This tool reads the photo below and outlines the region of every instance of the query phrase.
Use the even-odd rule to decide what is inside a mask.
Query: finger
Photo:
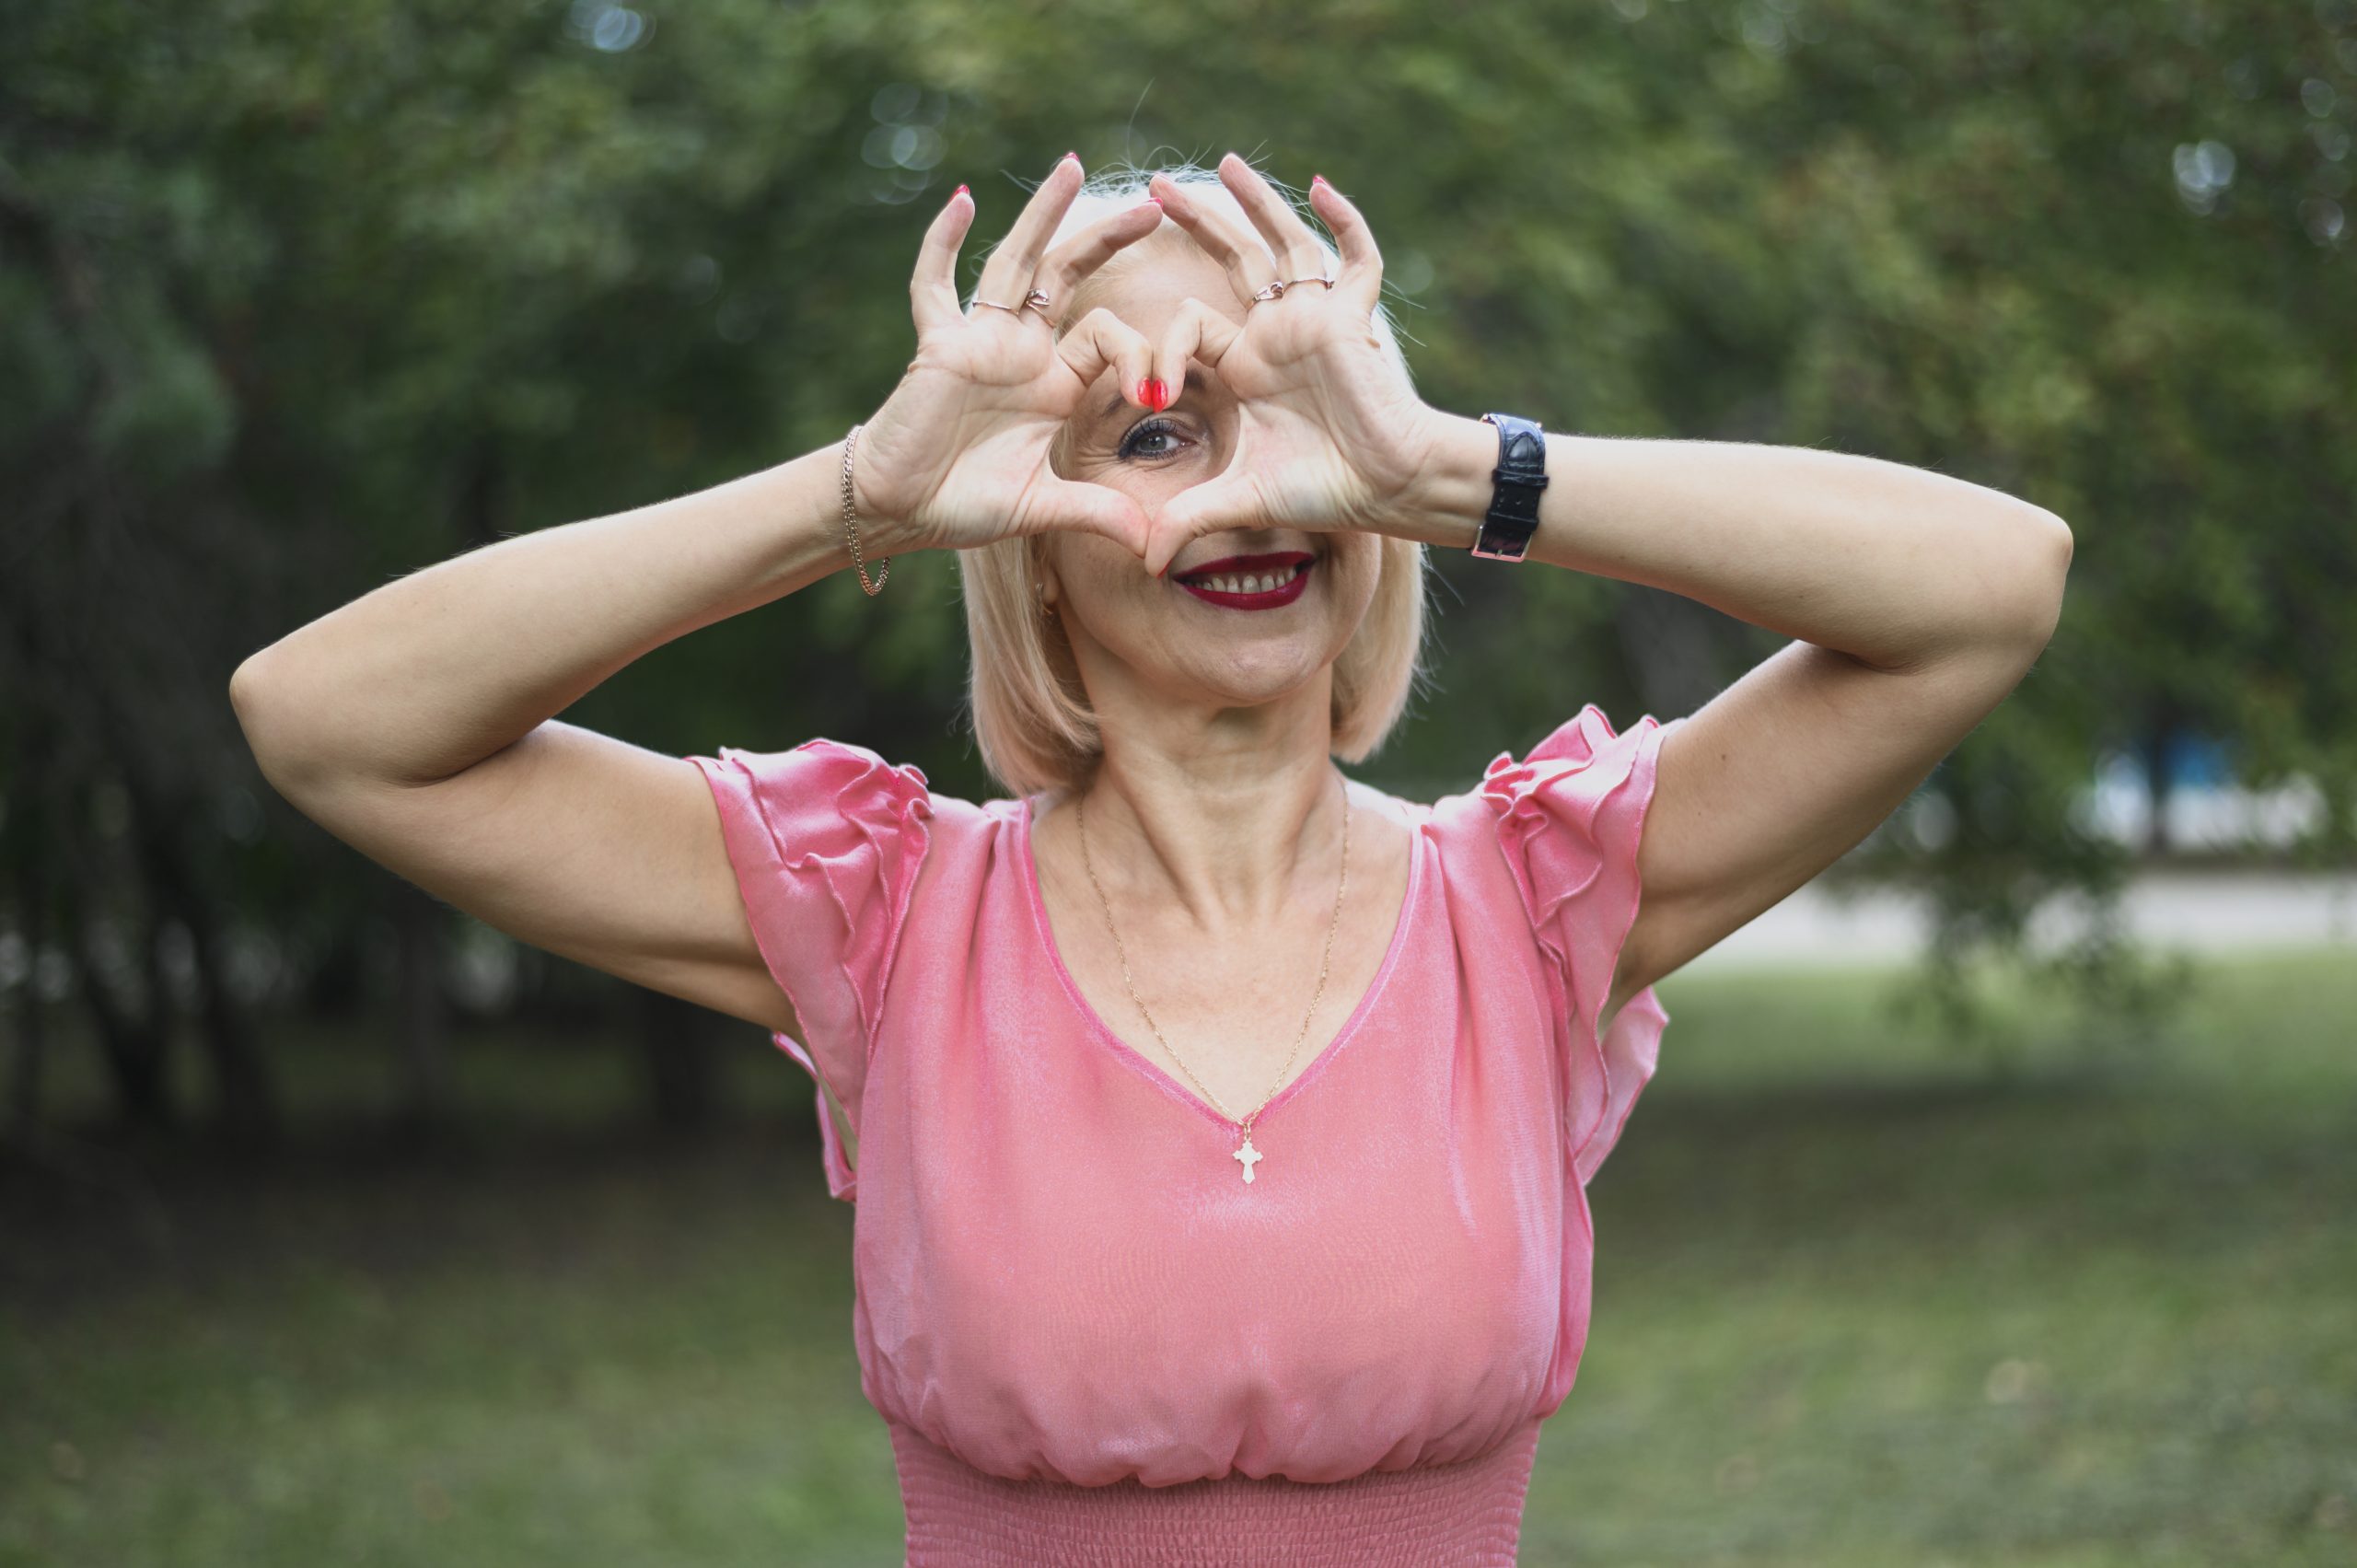
[[[1060,315],[1082,282],[1123,249],[1151,236],[1162,224],[1164,215],[1158,201],[1149,196],[1133,207],[1091,225],[1047,253],[1032,276],[1031,286],[1047,291],[1051,302],[1047,308],[1051,319]]]
[[[1226,472],[1171,495],[1155,514],[1155,545],[1170,551],[1158,563],[1149,560],[1150,566],[1167,567],[1196,539],[1228,528],[1260,528],[1266,524],[1266,509],[1261,503],[1261,493],[1242,464],[1231,464]]]
[[[1144,555],[1151,524],[1136,500],[1109,486],[1050,476],[1043,481],[1040,523],[1046,528],[1091,532],[1114,540],[1134,556]]]
[[[1250,304],[1256,293],[1277,275],[1275,261],[1259,240],[1249,238],[1224,215],[1194,201],[1178,183],[1159,174],[1152,183],[1153,192],[1161,197],[1165,212],[1191,236],[1207,255],[1223,267],[1239,300]]]
[[[1195,538],[1230,528],[1260,527],[1263,511],[1255,484],[1240,466],[1233,463],[1227,470],[1211,480],[1186,489],[1163,503],[1153,515],[1144,553],[1145,566],[1157,576],[1167,575],[1176,559]]]
[[[1190,364],[1199,362],[1215,370],[1243,331],[1241,324],[1202,300],[1191,297],[1183,301],[1155,348],[1150,374],[1160,382],[1165,401],[1156,409],[1176,401],[1183,393]]]
[[[1310,206],[1333,235],[1343,264],[1335,292],[1347,296],[1353,305],[1370,313],[1380,301],[1384,262],[1370,226],[1360,211],[1320,175],[1314,176],[1310,192]]]
[[[1094,308],[1058,339],[1058,352],[1084,388],[1092,389],[1109,368],[1127,401],[1148,407],[1142,383],[1152,374],[1153,348],[1143,335],[1105,308]]]
[[[1288,279],[1320,276],[1326,270],[1326,258],[1315,236],[1291,203],[1280,195],[1265,178],[1239,155],[1230,151],[1218,165],[1218,174],[1280,263],[1280,274]]]
[[[911,280],[911,308],[919,336],[962,320],[964,315],[956,291],[955,273],[961,243],[971,224],[975,209],[968,186],[961,183],[927,227]]]
[[[1033,277],[1046,246],[1080,188],[1084,179],[1076,154],[1068,153],[1033,192],[1019,216],[986,262],[975,297],[1018,308],[1033,286]]]

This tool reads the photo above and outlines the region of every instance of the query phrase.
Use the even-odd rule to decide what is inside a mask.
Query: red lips
[[[1190,568],[1180,575],[1181,581],[1210,575],[1288,570],[1296,563],[1314,562],[1315,556],[1310,552],[1291,552],[1240,555],[1220,558]]]
[[[1224,557],[1192,568],[1174,579],[1178,587],[1204,602],[1237,610],[1261,610],[1280,608],[1296,601],[1306,590],[1317,558],[1311,552],[1290,552]],[[1270,589],[1256,591],[1228,591],[1208,587],[1208,581],[1218,576],[1272,575],[1284,579]]]

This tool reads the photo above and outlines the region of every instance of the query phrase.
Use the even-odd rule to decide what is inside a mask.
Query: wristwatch
[[[1480,415],[1481,421],[1498,428],[1500,439],[1499,460],[1492,472],[1493,495],[1471,554],[1477,558],[1521,562],[1538,525],[1540,494],[1550,482],[1545,470],[1546,443],[1539,423],[1511,414],[1492,412]]]

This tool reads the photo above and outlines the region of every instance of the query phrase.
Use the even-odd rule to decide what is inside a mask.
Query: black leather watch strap
[[[1538,525],[1540,495],[1549,482],[1545,470],[1546,442],[1539,423],[1504,412],[1485,412],[1480,419],[1498,428],[1500,436],[1499,462],[1493,470],[1493,494],[1479,536],[1469,553],[1478,558],[1521,562]]]

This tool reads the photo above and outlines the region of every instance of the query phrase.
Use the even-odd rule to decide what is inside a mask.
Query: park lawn
[[[1881,976],[1673,979],[1662,1070],[1590,1191],[1598,1235],[1596,1320],[1576,1388],[1545,1430],[1524,1531],[1523,1562],[1618,1568],[2343,1564],[2357,1560],[2357,972],[2345,952],[2222,966],[2147,1049],[2089,1067],[2047,1039],[2001,1075],[1942,1055],[1880,1012]],[[823,1195],[806,1081],[759,1044],[742,1058],[758,1119],[686,1149],[565,1127],[494,1134],[422,1167],[311,1154],[296,1180],[192,1171],[76,1232],[68,1266],[0,1303],[0,1564],[127,1567],[898,1563],[900,1521],[888,1439],[860,1394],[850,1334],[849,1207]],[[549,1058],[482,1047],[469,1071],[503,1120]]]

